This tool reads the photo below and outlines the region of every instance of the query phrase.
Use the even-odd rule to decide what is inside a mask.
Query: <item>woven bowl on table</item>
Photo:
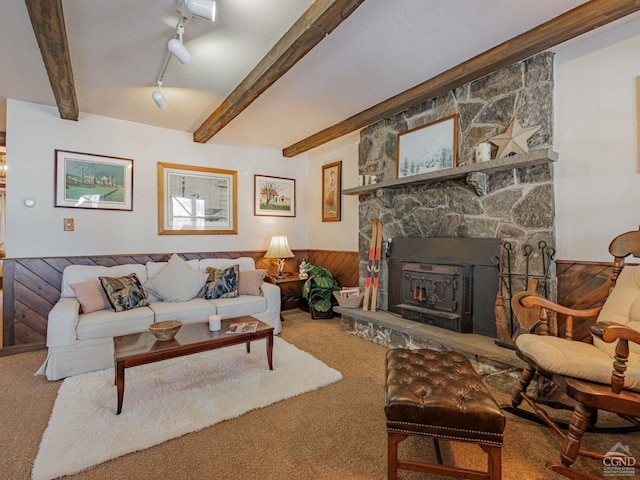
[[[160,341],[167,341],[173,339],[180,329],[184,322],[177,320],[168,320],[149,324],[148,328],[155,337]]]

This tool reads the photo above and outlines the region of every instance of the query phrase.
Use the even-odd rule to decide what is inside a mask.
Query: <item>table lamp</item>
[[[283,271],[285,260],[287,258],[291,258],[295,256],[289,247],[287,237],[283,234],[278,236],[272,236],[269,248],[265,255],[265,258],[272,258],[277,259],[278,271],[276,278],[281,279],[285,278]]]

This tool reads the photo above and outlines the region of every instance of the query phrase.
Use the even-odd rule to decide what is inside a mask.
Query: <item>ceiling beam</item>
[[[284,149],[283,156],[292,157],[335,139],[405,110],[411,106],[421,103],[517,62],[592,30],[640,10],[640,0],[627,1],[613,0],[592,0],[464,62],[424,82],[334,125],[304,139]]]
[[[345,20],[364,0],[316,0],[247,76],[193,134],[194,142],[205,143],[221,130],[252,103],[260,95],[288,71],[326,36]]]
[[[78,120],[79,109],[76,94],[63,13],[62,0],[25,0],[31,22],[45,66],[61,119]]]

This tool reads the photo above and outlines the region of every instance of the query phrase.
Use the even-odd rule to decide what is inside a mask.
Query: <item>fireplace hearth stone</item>
[[[348,333],[390,348],[407,348],[411,349],[426,348],[442,351],[456,351],[466,356],[483,379],[490,386],[508,394],[513,392],[519,380],[521,372],[525,365],[516,355],[514,351],[497,345],[494,339],[479,334],[459,333],[402,318],[400,315],[384,311],[371,312],[358,309],[335,307],[334,311],[341,315],[341,329]]]

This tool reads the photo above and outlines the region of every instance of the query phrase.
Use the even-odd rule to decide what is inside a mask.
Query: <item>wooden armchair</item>
[[[596,422],[598,410],[613,412],[625,419],[637,429],[640,425],[640,266],[624,266],[626,256],[640,257],[640,230],[619,235],[610,243],[609,251],[614,257],[612,286],[604,307],[582,311],[563,307],[534,294],[527,294],[514,297],[519,306],[538,309],[540,319],[536,334],[529,333],[520,335],[515,341],[517,355],[527,363],[512,398],[512,407],[518,409],[524,400],[539,418],[550,426],[562,437],[561,464],[550,462],[547,467],[571,479],[597,478],[569,468],[579,455],[602,460],[605,454],[584,449],[579,444],[588,427]],[[547,379],[571,400],[573,408],[568,430],[563,430],[542,407],[542,403],[556,407],[561,405],[541,401],[537,397],[527,394],[527,388],[536,374]],[[598,320],[591,328],[593,343],[573,340],[573,323],[594,317]],[[566,333],[564,339],[549,334],[549,311],[567,316]]]

